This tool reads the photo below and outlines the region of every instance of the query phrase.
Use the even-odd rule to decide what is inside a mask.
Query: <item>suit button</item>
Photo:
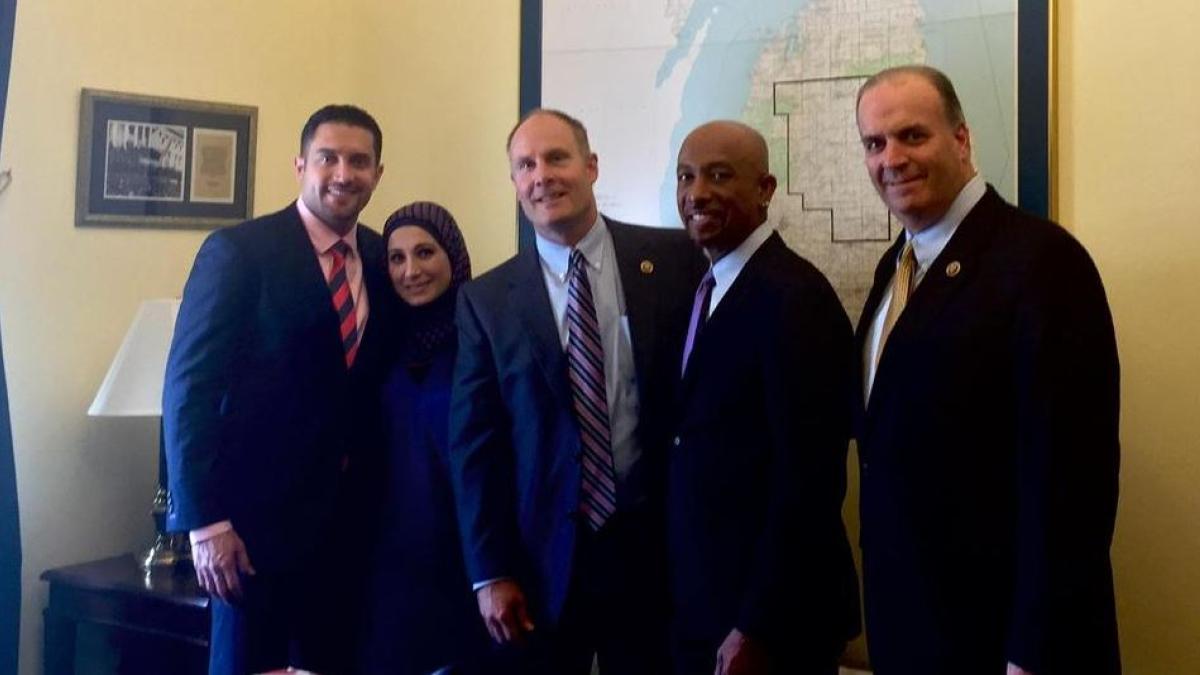
[[[673,446],[678,448],[681,444],[681,439],[679,436],[675,436],[672,441]]]
[[[865,472],[869,469],[869,463],[865,461],[863,462],[862,463],[862,471]]]

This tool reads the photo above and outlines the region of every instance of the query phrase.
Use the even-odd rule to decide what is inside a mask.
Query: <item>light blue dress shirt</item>
[[[923,279],[930,266],[943,250],[963,220],[985,194],[987,184],[978,173],[966,183],[941,219],[917,234],[904,233],[911,241],[918,268],[914,272],[912,288],[913,292]],[[863,349],[864,400],[868,402],[874,380],[880,334],[891,302],[894,274],[884,293],[868,330]],[[897,255],[896,265],[900,261]]]
[[[598,216],[591,229],[575,246],[585,257],[604,353],[604,370],[615,473],[618,483],[623,483],[640,457],[641,451],[636,434],[640,404],[629,324],[611,235],[602,216]],[[569,335],[566,317],[568,294],[568,269],[571,247],[561,245],[537,235],[535,241],[547,290],[562,345],[565,351]]]

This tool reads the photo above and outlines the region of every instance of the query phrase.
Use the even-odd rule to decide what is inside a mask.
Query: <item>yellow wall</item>
[[[178,295],[203,233],[75,228],[73,210],[80,87],[255,105],[259,107],[255,213],[278,209],[297,195],[291,165],[305,117],[325,102],[354,102],[374,113],[384,130],[385,176],[363,220],[378,228],[391,209],[412,198],[438,199],[459,217],[479,270],[497,263],[515,250],[514,207],[502,142],[517,113],[518,0],[464,2],[435,0],[325,2],[321,0],[252,2],[233,0],[164,3],[153,0],[21,0],[18,9],[1,168],[12,167],[15,182],[0,198],[0,311],[12,415],[24,552],[22,674],[38,673],[45,588],[36,578],[46,568],[125,552],[145,544],[151,532],[146,512],[153,492],[155,427],[149,420],[88,419],[86,409],[141,299]]]
[[[1119,0],[1076,0],[1060,3],[1060,214],[1093,255],[1104,278],[1115,317],[1122,368],[1122,489],[1113,554],[1124,660],[1128,674],[1196,673],[1200,668],[1200,344],[1200,190],[1196,183],[1200,157],[1200,44],[1194,33],[1200,25],[1200,5],[1193,0],[1163,0],[1134,7]]]
[[[328,101],[355,101],[375,113],[384,128],[387,172],[363,220],[378,227],[389,209],[409,199],[429,198],[445,202],[462,223],[479,271],[513,252],[512,202],[501,143],[517,111],[517,0],[354,0],[331,6],[321,0],[250,2],[161,3],[150,0],[21,0],[19,7],[1,168],[12,167],[15,183],[0,199],[0,310],[13,420],[25,553],[22,673],[37,671],[44,589],[35,578],[44,568],[131,550],[149,535],[144,511],[152,488],[154,427],[142,420],[90,420],[83,414],[140,299],[178,294],[202,233],[75,229],[73,215],[78,92],[82,86],[257,105],[259,112],[256,213],[271,211],[295,196],[290,167],[299,128],[309,111]],[[1200,189],[1194,185],[1200,154],[1198,75],[1200,8],[1193,0],[1161,0],[1135,11],[1119,0],[1059,0],[1059,215],[1092,252],[1105,279],[1117,324],[1123,366],[1122,495],[1114,554],[1125,666],[1132,675],[1195,672],[1200,656],[1200,433],[1200,358],[1195,357],[1200,331],[1196,294],[1200,281]],[[162,30],[164,14],[181,30]]]

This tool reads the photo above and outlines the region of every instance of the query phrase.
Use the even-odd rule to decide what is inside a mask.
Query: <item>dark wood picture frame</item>
[[[166,229],[208,229],[235,224],[252,217],[257,115],[257,107],[86,89],[82,89],[76,195],[76,226],[124,227]]]

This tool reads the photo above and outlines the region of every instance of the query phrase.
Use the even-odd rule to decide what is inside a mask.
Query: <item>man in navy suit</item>
[[[592,188],[599,171],[582,123],[559,111],[537,110],[520,120],[507,141],[511,176],[520,205],[534,227],[537,244],[463,287],[458,308],[460,343],[451,404],[450,457],[467,568],[487,630],[517,659],[519,673],[588,674],[595,655],[604,673],[661,675],[667,668],[661,514],[661,488],[665,446],[664,409],[677,368],[687,292],[701,270],[682,232],[625,225],[599,214]]]
[[[1119,369],[1112,320],[1098,272],[1080,243],[1058,225],[1010,207],[977,173],[971,161],[971,137],[953,85],[941,72],[921,65],[884,70],[861,87],[856,114],[869,174],[885,204],[905,229],[880,262],[857,332],[858,445],[861,465],[861,515],[867,633],[872,666],[879,675],[902,673],[1116,673],[1120,671],[1109,548],[1114,525],[1118,482]]]
[[[859,631],[857,580],[841,515],[849,433],[850,323],[830,284],[816,268],[790,250],[766,220],[777,180],[769,173],[767,144],[758,132],[740,122],[721,121],[704,124],[690,133],[680,149],[677,168],[677,208],[690,236],[712,263],[697,290],[684,350],[678,416],[670,453],[667,501],[676,674],[685,675],[834,674],[845,643]]]
[[[198,581],[213,597],[210,673],[239,674],[294,666],[326,674],[343,672],[347,635],[337,629],[349,623],[338,597],[348,595],[349,571],[340,568],[344,540],[352,522],[350,499],[357,466],[369,464],[368,380],[375,370],[387,283],[380,237],[356,221],[381,177],[381,132],[373,117],[353,106],[326,106],[312,115],[303,129],[296,167],[300,198],[281,211],[212,233],[200,248],[184,292],[168,363],[164,396],[164,427],[172,503],[168,516],[171,529],[189,531]]]

